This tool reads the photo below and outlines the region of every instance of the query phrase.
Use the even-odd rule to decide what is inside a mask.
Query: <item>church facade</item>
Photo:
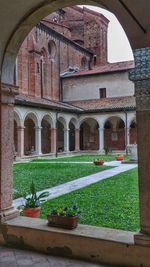
[[[55,155],[58,153],[70,153],[82,151],[96,151],[103,153],[106,147],[111,151],[125,151],[126,147],[130,144],[136,143],[136,127],[135,108],[134,87],[132,82],[128,80],[128,73],[134,66],[133,62],[108,63],[107,56],[107,34],[109,21],[102,15],[86,8],[81,8],[76,7],[65,8],[53,13],[44,19],[32,30],[24,41],[21,47],[17,58],[14,76],[14,81],[19,87],[19,95],[15,98],[14,121],[14,136],[15,152],[18,157],[30,156]]]

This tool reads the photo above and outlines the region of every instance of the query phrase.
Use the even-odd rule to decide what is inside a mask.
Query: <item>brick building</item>
[[[21,46],[18,56],[14,75],[14,79],[19,88],[19,94],[16,98],[15,103],[14,120],[14,140],[17,156],[21,157],[31,155],[54,154],[57,152],[63,153],[75,152],[82,150],[87,151],[96,150],[102,153],[106,145],[112,150],[124,151],[129,143],[136,143],[136,130],[134,90],[132,82],[128,80],[128,72],[133,66],[133,62],[111,63],[107,63],[107,39],[108,21],[103,15],[85,8],[80,8],[75,6],[58,10],[45,18],[32,30]]]

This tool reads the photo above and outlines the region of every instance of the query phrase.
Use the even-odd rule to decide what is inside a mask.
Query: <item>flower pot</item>
[[[53,215],[49,214],[47,217],[48,221],[48,226],[58,227],[68,229],[72,229],[76,228],[78,224],[79,216],[67,216]]]
[[[102,160],[95,160],[92,162],[96,165],[103,165],[104,163],[104,161]]]
[[[23,211],[23,215],[27,217],[38,218],[40,217],[40,207],[35,207],[37,208],[24,208]]]
[[[125,158],[121,155],[122,156],[116,156],[116,160],[119,161],[125,160],[123,159]]]

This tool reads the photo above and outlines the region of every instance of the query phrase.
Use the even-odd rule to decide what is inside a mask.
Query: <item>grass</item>
[[[61,184],[71,181],[75,179],[89,175],[95,173],[111,168],[112,167],[100,166],[96,166],[93,164],[89,164],[83,165],[82,163],[77,165],[75,164],[67,164],[69,165],[58,163],[54,163],[50,164],[46,162],[44,163],[46,164],[41,164],[35,163],[35,165],[33,161],[33,163],[15,164],[14,167],[14,182],[13,186],[15,190],[14,191],[14,198],[17,198],[24,195],[28,194],[29,192],[30,185],[32,180],[35,182],[37,191],[52,187]]]
[[[62,161],[69,162],[75,161],[79,162],[81,161],[82,162],[92,162],[93,160],[98,158],[99,159],[103,159],[105,161],[111,161],[115,160],[115,155],[100,155],[96,154],[98,155],[84,155],[76,156],[66,157],[68,156],[64,157],[58,157],[54,159],[37,159],[33,160],[33,162],[36,161],[36,162],[41,161],[39,162],[48,161],[55,161],[64,162]],[[125,156],[125,160],[126,159],[129,157]]]
[[[132,231],[137,231],[139,228],[139,205],[138,188],[137,169],[133,169],[97,183],[71,193],[46,202],[42,204],[42,210],[41,217],[45,219],[50,210],[72,205],[77,204],[81,210],[81,214],[80,223],[83,224],[99,226]]]

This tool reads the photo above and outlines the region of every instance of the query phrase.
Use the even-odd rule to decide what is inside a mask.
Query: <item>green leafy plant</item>
[[[74,205],[71,207],[60,208],[56,210],[55,209],[51,211],[50,215],[51,213],[51,215],[66,216],[72,217],[77,216],[79,216],[81,212],[80,212],[78,207],[76,206],[78,205]]]
[[[109,147],[107,146],[104,147],[105,155],[108,155],[109,151]]]
[[[29,196],[25,196],[25,201],[24,208],[34,208],[39,207],[42,201],[44,200],[41,200],[49,195],[49,192],[45,192],[47,191],[41,193],[41,194],[38,195],[36,191],[35,185],[33,181],[32,182],[30,186],[30,193],[31,193]]]

